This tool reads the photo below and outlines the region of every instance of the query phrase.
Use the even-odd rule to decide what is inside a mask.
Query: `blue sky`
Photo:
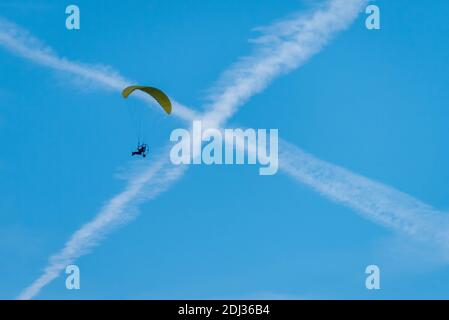
[[[369,221],[352,209],[331,201],[281,172],[273,176],[259,176],[255,166],[192,166],[168,191],[141,205],[139,217],[110,234],[98,247],[75,262],[81,268],[81,290],[66,291],[64,274],[42,289],[37,298],[50,299],[259,298],[449,298],[449,272],[443,250]],[[251,98],[230,120],[229,125],[256,128],[278,128],[280,137],[320,158],[406,193],[444,212],[449,209],[448,109],[448,26],[449,3],[443,0],[415,3],[402,0],[375,2],[381,9],[381,31],[366,30],[363,12],[346,31],[341,32],[303,66],[275,79],[265,90]],[[152,154],[144,161],[152,163],[156,153],[167,144],[171,130],[186,125],[174,117],[169,118],[137,100],[123,101],[119,92],[105,90],[61,72],[57,72],[16,55],[0,46],[0,194],[0,298],[14,298],[40,275],[50,256],[59,251],[72,233],[92,218],[111,197],[122,191],[126,183],[116,177],[118,172],[139,162],[128,155],[136,143],[135,115],[126,107],[133,106],[146,124],[145,137]],[[313,8],[314,1],[134,1],[111,4],[105,1],[76,1],[81,10],[81,30],[65,30],[65,2],[41,1],[1,1],[0,16],[32,33],[60,56],[80,63],[109,65],[126,78],[163,89],[180,102],[197,110],[205,107],[205,95],[221,74],[240,57],[250,54],[253,46],[248,40],[257,36],[253,29]],[[366,291],[364,268],[371,263],[381,267],[381,291]]]

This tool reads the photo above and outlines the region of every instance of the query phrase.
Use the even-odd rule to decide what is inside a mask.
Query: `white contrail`
[[[334,0],[329,2],[322,8],[309,14],[299,15],[264,28],[258,28],[265,33],[253,42],[258,44],[253,55],[243,58],[223,74],[212,92],[211,98],[213,102],[208,107],[209,111],[205,115],[205,120],[212,125],[219,126],[223,124],[236,112],[237,108],[246,102],[250,97],[266,88],[269,83],[278,76],[299,67],[324,47],[335,34],[347,28],[355,20],[366,0]]]
[[[56,70],[65,72],[76,75],[109,89],[120,90],[131,83],[125,79],[111,68],[97,65],[90,65],[73,62],[56,55],[51,48],[46,46],[40,41],[25,30],[13,23],[3,18],[0,18],[0,45],[17,55],[36,63]]]
[[[181,166],[173,166],[169,164],[168,152],[164,151],[162,157],[153,164],[144,170],[139,170],[139,173],[131,176],[125,189],[107,202],[94,219],[77,230],[66,243],[63,249],[58,253],[50,258],[48,266],[44,269],[43,274],[28,287],[21,292],[18,299],[30,299],[39,293],[41,289],[53,280],[70,264],[77,258],[87,253],[93,247],[97,245],[101,239],[117,226],[127,222],[135,216],[138,211],[137,207],[142,201],[152,199],[162,192],[166,190],[170,185],[181,177],[184,171],[185,167]]]
[[[425,203],[405,193],[384,184],[369,179],[341,167],[319,159],[295,146],[281,139],[279,143],[279,170],[295,180],[310,187],[325,197],[335,202],[345,205],[369,220],[381,225],[412,237],[418,240],[430,241],[445,250],[449,249],[449,216],[447,212],[440,211]],[[241,136],[235,136],[235,148],[242,150],[257,156],[257,145],[253,145],[246,139]]]
[[[393,188],[351,172],[343,168],[319,159],[282,140],[279,147],[279,169],[298,181],[310,187],[331,200],[346,205],[370,220],[387,227],[421,240],[431,241],[447,249],[449,237],[449,218],[446,212],[439,211],[424,203],[408,195]]]
[[[40,41],[25,30],[13,23],[5,19],[0,17],[0,46],[2,46],[11,52],[35,63],[59,71],[74,75],[81,78],[84,81],[90,81],[92,86],[100,86],[105,89],[120,91],[124,88],[135,83],[123,77],[119,73],[108,66],[83,64],[84,63],[74,62],[62,57],[59,57],[50,47],[46,46]],[[171,99],[173,104],[173,115],[185,121],[191,121],[197,116],[194,111]],[[155,104],[153,100],[146,95],[138,93],[135,96],[152,104]]]

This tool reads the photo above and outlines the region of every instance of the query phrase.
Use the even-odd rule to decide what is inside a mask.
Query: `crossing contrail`
[[[212,100],[205,113],[200,114],[176,102],[174,109],[180,111],[174,115],[189,122],[193,119],[201,119],[213,126],[223,125],[251,96],[260,92],[275,78],[302,65],[313,55],[320,51],[336,33],[347,28],[356,17],[365,0],[332,0],[324,7],[305,15],[301,15],[282,21],[263,29],[264,35],[256,40],[256,53],[241,60],[224,73],[212,96]],[[283,141],[281,145],[281,158],[280,169],[295,179],[311,187],[330,199],[344,204],[378,223],[416,236],[434,234],[437,241],[445,241],[445,232],[435,232],[435,222],[445,225],[446,221],[443,215],[429,206],[399,191],[350,172],[344,169],[318,159]],[[186,167],[174,167],[169,163],[165,153],[162,153],[160,159],[146,169],[140,178],[130,179],[125,190],[109,200],[93,220],[76,231],[60,252],[52,257],[42,275],[20,294],[20,299],[30,299],[39,293],[42,288],[58,276],[65,267],[93,247],[116,226],[125,223],[135,216],[138,204],[145,200],[152,199],[165,190],[174,182],[181,177]],[[77,63],[59,57],[49,49],[44,47],[31,36],[3,19],[0,23],[0,44],[16,54],[41,65],[57,70],[74,74],[86,79],[102,83],[106,88],[118,90],[131,83],[117,73],[105,68]]]

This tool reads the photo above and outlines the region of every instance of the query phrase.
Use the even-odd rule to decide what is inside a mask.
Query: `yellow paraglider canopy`
[[[136,90],[139,90],[144,92],[150,95],[157,101],[167,114],[170,114],[172,110],[172,106],[170,101],[168,97],[165,93],[158,89],[153,87],[145,86],[130,86],[123,89],[122,94],[123,97],[126,98],[133,92]]]

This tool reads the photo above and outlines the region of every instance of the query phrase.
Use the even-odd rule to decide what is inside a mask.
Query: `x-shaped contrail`
[[[239,61],[226,72],[217,86],[212,101],[205,113],[200,114],[174,101],[174,115],[188,123],[195,119],[201,119],[210,127],[222,127],[237,110],[239,106],[245,103],[251,96],[260,92],[276,77],[300,66],[321,49],[337,32],[347,28],[356,17],[365,0],[332,0],[324,7],[306,15],[298,15],[261,29],[264,34],[255,41],[257,45],[254,54]],[[342,168],[318,159],[283,140],[280,146],[280,169],[296,180],[309,186],[330,199],[344,204],[378,223],[420,238],[431,239],[439,243],[446,242],[446,216],[433,208],[399,191],[350,172]],[[30,299],[39,293],[42,288],[58,276],[63,269],[98,243],[113,227],[126,222],[137,214],[137,205],[141,202],[155,197],[181,177],[186,168],[182,166],[171,166],[165,151],[159,158],[139,176],[130,179],[125,190],[112,198],[93,219],[73,234],[62,250],[51,258],[42,275],[20,294],[19,299]],[[60,57],[42,45],[34,38],[13,24],[0,20],[0,44],[16,54],[42,65],[64,72],[70,73],[101,84],[106,88],[119,90],[132,83],[116,73],[112,73],[101,68],[72,62]],[[148,98],[143,95],[139,95],[143,100]]]

